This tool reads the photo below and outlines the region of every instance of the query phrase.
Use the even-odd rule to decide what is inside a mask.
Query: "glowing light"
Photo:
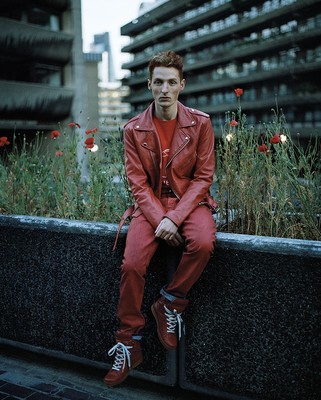
[[[92,152],[97,152],[99,148],[97,144],[93,144],[95,145],[93,147],[88,150]]]

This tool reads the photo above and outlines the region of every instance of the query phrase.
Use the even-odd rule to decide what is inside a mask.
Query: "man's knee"
[[[213,238],[205,236],[206,235],[199,235],[199,236],[191,238],[188,242],[187,247],[188,251],[196,252],[204,254],[210,254],[214,251],[214,247],[215,243],[213,239]]]
[[[124,260],[121,266],[121,273],[122,275],[127,274],[135,273],[137,269],[135,260],[126,260],[125,262]]]
[[[134,275],[144,276],[146,272],[146,266],[142,263],[137,262],[137,258],[136,260],[135,258],[124,261],[123,262],[121,266],[121,275],[129,275],[136,276]]]

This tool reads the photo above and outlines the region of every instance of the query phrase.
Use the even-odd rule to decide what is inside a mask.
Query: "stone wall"
[[[177,351],[165,351],[158,341],[155,322],[150,311],[151,304],[174,267],[174,254],[164,257],[166,248],[160,246],[147,273],[143,310],[146,320],[146,328],[143,341],[144,363],[132,372],[133,376],[167,385],[179,385],[184,388],[229,399],[264,399],[319,400],[321,396],[321,332],[321,242],[314,242],[218,233],[216,251],[199,281],[190,292],[190,305],[185,314],[186,333]],[[126,226],[123,230],[116,251],[112,251],[117,225],[21,216],[0,216],[1,245],[0,249],[1,265],[1,317],[0,335],[2,343],[38,351],[107,369],[111,363],[105,352],[114,344],[113,334],[117,327],[116,311],[118,299],[119,269],[126,236]]]

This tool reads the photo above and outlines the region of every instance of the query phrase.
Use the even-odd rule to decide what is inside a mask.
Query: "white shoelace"
[[[108,351],[108,355],[111,356],[116,352],[115,358],[113,363],[112,370],[120,371],[120,369],[124,370],[126,363],[126,359],[127,361],[129,369],[131,367],[130,354],[131,354],[129,350],[130,349],[134,347],[132,346],[125,346],[123,343],[119,342]]]
[[[176,326],[178,323],[178,334],[179,340],[181,337],[181,332],[183,320],[182,321],[181,313],[178,313],[176,309],[172,310],[174,311],[169,310],[164,304],[165,311],[165,315],[167,320],[167,332],[170,333],[175,333]]]

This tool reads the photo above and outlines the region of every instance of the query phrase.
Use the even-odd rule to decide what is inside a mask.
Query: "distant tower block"
[[[102,54],[102,67],[104,70],[100,71],[102,82],[113,82],[116,80],[115,75],[111,45],[110,44],[110,38],[109,31],[101,34],[94,34],[94,40],[93,47],[92,51],[98,52]]]

